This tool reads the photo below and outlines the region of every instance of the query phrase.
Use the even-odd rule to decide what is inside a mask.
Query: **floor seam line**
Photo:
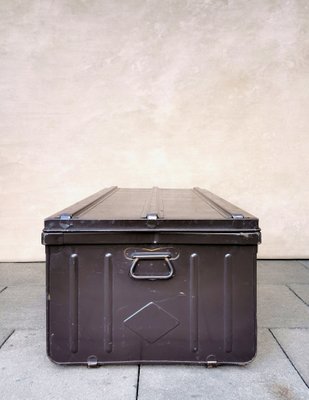
[[[15,329],[13,330],[12,331],[0,345],[0,351],[1,349],[4,345],[10,338],[15,332]]]
[[[287,285],[286,286],[296,297],[300,299],[303,303],[304,304],[308,307],[308,305],[295,291]]]
[[[276,337],[274,333],[273,333],[271,329],[269,329],[269,331],[284,354],[294,369],[305,385],[309,390],[309,386],[308,385],[296,367],[290,358],[287,353],[284,349],[282,345],[281,345],[279,341]]]
[[[139,394],[139,389],[140,373],[141,366],[142,365],[138,364],[137,380],[136,389],[136,395],[135,400],[138,400]]]
[[[289,327],[275,326],[270,327],[268,326],[259,326],[259,329],[273,330],[280,329],[297,330],[309,330],[309,326],[307,327],[295,327],[287,326]]]
[[[265,286],[280,286],[297,285],[309,285],[309,282],[303,283],[298,282],[296,281],[297,282],[292,282],[272,283],[265,283],[259,282],[257,283],[258,287]]]

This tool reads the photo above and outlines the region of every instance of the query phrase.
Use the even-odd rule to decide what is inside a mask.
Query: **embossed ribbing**
[[[197,254],[193,253],[190,257],[190,275],[189,280],[190,278],[189,285],[190,285],[189,292],[189,302],[190,324],[190,350],[195,353],[198,349],[198,258]]]
[[[69,268],[69,322],[70,326],[69,328],[70,332],[69,337],[69,341],[70,351],[75,354],[78,350],[78,255],[73,253],[70,257]]]
[[[197,187],[194,187],[192,192],[196,194],[211,207],[217,211],[220,214],[225,217],[231,218],[231,213],[217,203],[213,200],[208,197],[202,190]]]
[[[233,332],[232,305],[232,258],[231,254],[227,253],[224,258],[224,348],[225,352],[231,352],[232,350]]]
[[[108,353],[112,352],[112,334],[113,324],[112,318],[113,286],[113,282],[112,259],[112,255],[109,253],[107,253],[104,258],[104,300],[103,298],[104,304],[104,351]]]
[[[164,215],[163,202],[160,195],[160,189],[157,187],[153,187],[150,192],[150,194],[143,208],[142,214],[142,218],[146,218],[148,214],[157,214],[159,218],[164,218]]]

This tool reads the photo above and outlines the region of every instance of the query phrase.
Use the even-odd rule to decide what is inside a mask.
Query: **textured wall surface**
[[[44,217],[106,186],[141,187],[157,186],[170,187],[204,187],[258,216],[263,230],[263,243],[259,251],[259,257],[309,257],[309,133],[309,4],[307,0],[203,0],[148,0],[125,0],[109,1],[97,0],[13,1],[0,0],[0,187],[1,201],[0,260],[42,260],[45,252],[39,241]]]

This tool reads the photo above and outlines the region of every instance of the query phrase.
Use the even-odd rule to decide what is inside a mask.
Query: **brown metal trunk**
[[[257,245],[260,241],[260,230],[256,218],[205,190],[197,189],[121,189],[114,187],[102,191],[79,203],[45,220],[42,241],[46,245],[47,277],[47,353],[53,361],[63,364],[85,364],[90,366],[111,363],[198,363],[209,365],[232,363],[246,363],[254,357],[256,350],[256,261]]]

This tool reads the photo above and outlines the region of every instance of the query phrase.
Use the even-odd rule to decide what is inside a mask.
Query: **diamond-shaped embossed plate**
[[[132,331],[150,343],[154,343],[179,325],[180,322],[176,318],[159,306],[153,302],[150,302],[130,316],[124,320],[124,325]]]

